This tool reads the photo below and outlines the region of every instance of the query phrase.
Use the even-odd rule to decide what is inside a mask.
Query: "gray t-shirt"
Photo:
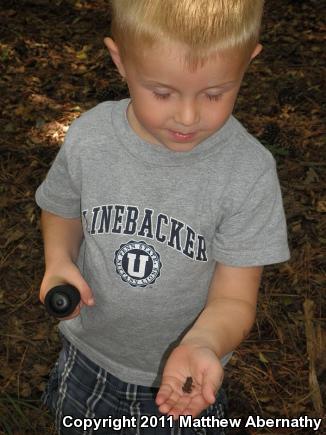
[[[205,306],[209,286],[216,262],[241,267],[273,264],[289,260],[286,223],[274,157],[232,115],[222,128],[188,152],[174,152],[161,145],[154,145],[144,141],[130,127],[126,113],[130,98],[119,101],[109,101],[97,105],[72,123],[61,148],[45,179],[36,191],[36,202],[43,209],[66,218],[82,218],[84,237],[78,259],[78,266],[93,291],[97,305],[93,307],[83,307],[79,317],[59,323],[60,330],[76,347],[96,363],[123,381],[148,386],[159,386],[162,370],[169,353],[191,326]],[[228,354],[221,360],[224,366],[232,354]]]

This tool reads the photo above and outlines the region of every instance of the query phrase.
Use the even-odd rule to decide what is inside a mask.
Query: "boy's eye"
[[[161,94],[154,92],[153,91],[153,95],[158,99],[166,99],[171,95],[169,94]],[[217,101],[221,98],[222,94],[217,94],[219,95],[206,95],[209,100],[212,101]]]
[[[155,92],[153,92],[154,96],[159,99],[164,99],[168,98],[170,94],[159,94]]]
[[[209,100],[213,101],[211,100],[218,101],[222,96],[222,94],[219,94],[215,95],[208,95],[206,96],[210,99]]]

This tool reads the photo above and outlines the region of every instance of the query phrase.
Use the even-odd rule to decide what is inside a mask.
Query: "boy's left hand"
[[[176,347],[172,352],[167,361],[163,372],[161,384],[156,397],[156,403],[161,413],[172,415],[175,420],[181,415],[191,415],[193,419],[216,400],[216,393],[222,384],[224,372],[223,368],[217,356],[210,348],[203,345],[191,343],[184,343]],[[193,381],[192,386],[192,391],[189,393],[184,392],[182,389],[187,377],[192,377]]]

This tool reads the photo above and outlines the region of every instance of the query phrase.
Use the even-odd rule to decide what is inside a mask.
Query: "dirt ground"
[[[82,113],[104,100],[117,100],[128,97],[128,90],[121,80],[103,43],[103,38],[109,35],[109,17],[107,1],[57,0],[0,0],[0,96],[1,100],[0,137],[1,164],[0,183],[1,233],[0,278],[0,430],[4,434],[54,434],[52,420],[45,409],[40,406],[40,397],[45,387],[49,371],[57,357],[59,346],[57,321],[48,316],[38,298],[38,290],[43,272],[43,249],[39,224],[40,211],[34,200],[35,190],[44,178],[71,122]],[[260,291],[257,321],[250,335],[235,352],[226,369],[225,388],[230,400],[230,417],[245,418],[250,415],[267,418],[308,416],[312,418],[324,416],[326,364],[325,343],[325,214],[326,210],[323,117],[325,113],[324,87],[325,71],[323,6],[321,1],[267,0],[265,9],[261,41],[265,49],[251,65],[243,83],[234,114],[273,154],[276,159],[286,212],[291,259],[285,263],[265,267],[264,276]],[[232,432],[244,435],[267,434],[305,434],[316,433],[309,429],[274,429],[265,427],[260,429],[245,428]]]

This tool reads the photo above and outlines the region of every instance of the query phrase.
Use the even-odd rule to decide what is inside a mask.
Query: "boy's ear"
[[[255,57],[259,55],[263,48],[262,44],[258,43],[252,53],[251,58],[250,56],[250,61],[252,61]]]
[[[123,78],[126,76],[124,68],[121,59],[118,46],[115,43],[110,37],[106,37],[105,39],[104,37],[104,43],[109,51],[112,59],[116,66],[120,74]]]

